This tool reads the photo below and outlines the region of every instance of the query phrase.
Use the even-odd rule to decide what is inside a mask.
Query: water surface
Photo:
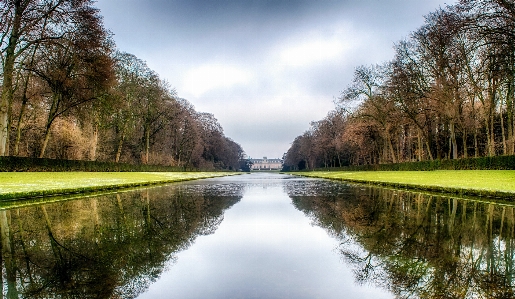
[[[188,250],[178,254],[177,262],[154,284],[138,298],[169,298],[171,293],[178,298],[342,298],[392,298],[388,293],[376,287],[356,285],[352,271],[342,263],[340,254],[336,250],[340,241],[329,236],[325,230],[312,224],[311,220],[293,206],[290,198],[287,193],[287,187],[294,183],[307,187],[304,183],[315,180],[265,173],[203,181],[206,184],[217,183],[241,185],[244,191],[241,201],[225,213],[224,220],[213,235],[200,238]]]

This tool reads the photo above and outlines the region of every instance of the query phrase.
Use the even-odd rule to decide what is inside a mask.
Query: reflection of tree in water
[[[10,298],[134,298],[149,286],[175,258],[174,254],[189,247],[198,235],[213,233],[223,219],[223,212],[239,201],[242,195],[242,188],[237,186],[216,193],[207,186],[200,188],[193,185],[178,185],[168,188],[149,189],[141,191],[32,207],[0,211],[0,233],[2,240],[3,296]]]
[[[401,298],[514,298],[515,220],[514,206],[496,204],[376,188],[355,187],[324,181],[310,181],[297,185],[288,185],[286,189],[296,207],[310,217],[316,225],[323,227],[332,235],[341,240],[340,251],[345,260],[352,265],[359,283],[373,283],[385,287]]]

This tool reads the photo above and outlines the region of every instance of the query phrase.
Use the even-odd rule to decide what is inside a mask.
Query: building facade
[[[249,159],[252,164],[251,169],[251,170],[255,171],[264,170],[281,170],[282,168],[282,160],[280,159],[268,159],[267,157],[263,157],[263,159]]]

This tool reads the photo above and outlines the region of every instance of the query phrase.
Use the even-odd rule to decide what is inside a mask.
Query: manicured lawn
[[[489,196],[512,197],[515,199],[515,170],[442,170],[440,171],[372,171],[350,172],[304,172],[299,174],[303,176],[325,178],[356,182],[362,182],[420,189],[434,191],[444,191],[474,195]]]
[[[42,196],[55,194],[78,193],[139,186],[206,178],[228,175],[230,173],[216,172],[0,172],[0,199],[10,199],[26,197]]]

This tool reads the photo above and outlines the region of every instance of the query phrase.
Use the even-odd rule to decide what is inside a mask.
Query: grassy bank
[[[159,184],[191,180],[221,176],[225,176],[234,173],[214,172],[104,172],[26,172],[22,173],[10,172],[0,172],[0,200],[6,200],[76,193],[83,193],[126,188]]]
[[[352,172],[324,172],[320,171],[296,173],[294,174],[309,177],[324,178],[359,183],[363,183],[429,191],[451,193],[465,195],[494,197],[515,200],[515,170],[439,170],[437,171],[392,171]]]

